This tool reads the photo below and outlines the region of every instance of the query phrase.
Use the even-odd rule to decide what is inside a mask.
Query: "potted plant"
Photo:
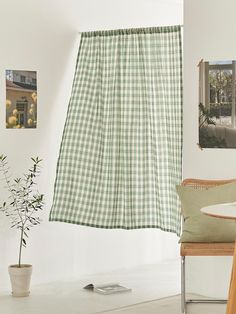
[[[32,265],[22,263],[22,248],[26,246],[26,241],[29,232],[32,227],[40,224],[40,219],[38,216],[38,212],[43,209],[44,202],[43,201],[43,194],[40,194],[36,189],[36,184],[35,179],[40,175],[40,165],[41,161],[38,157],[34,158],[31,158],[33,164],[22,177],[12,179],[9,172],[9,168],[6,156],[0,154],[0,172],[6,188],[9,194],[7,201],[4,201],[0,207],[0,211],[10,218],[11,228],[16,228],[19,232],[19,242],[18,263],[9,266],[9,271],[12,287],[12,295],[17,297],[22,296],[28,296],[29,294],[30,281],[32,270]]]

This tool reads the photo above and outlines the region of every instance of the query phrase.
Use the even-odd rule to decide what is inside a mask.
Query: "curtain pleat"
[[[182,67],[181,34],[180,26],[93,32],[82,33],[73,87],[58,160],[53,203],[50,215],[50,221],[59,221],[102,228],[122,228],[126,229],[147,228],[158,228],[180,234],[180,218],[179,201],[174,187],[181,182],[182,156]]]

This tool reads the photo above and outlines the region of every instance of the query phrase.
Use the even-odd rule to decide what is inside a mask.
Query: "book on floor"
[[[107,283],[109,284],[97,285],[90,284],[84,287],[84,289],[92,290],[93,291],[102,294],[106,295],[111,294],[126,292],[131,292],[132,290],[132,289],[122,286],[118,283]]]

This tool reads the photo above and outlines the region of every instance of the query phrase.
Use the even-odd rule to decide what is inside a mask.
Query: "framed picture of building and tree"
[[[11,70],[6,70],[5,78],[6,80],[6,128],[12,129],[35,128],[37,127],[37,71]]]
[[[202,148],[236,148],[236,106],[235,102],[236,90],[236,60],[216,61],[207,61],[201,60],[198,65],[199,69],[199,104],[198,102],[199,110],[199,146]]]

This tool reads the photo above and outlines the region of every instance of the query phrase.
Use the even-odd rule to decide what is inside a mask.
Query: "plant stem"
[[[6,175],[6,173],[7,172],[3,171],[4,178],[8,188],[8,192],[9,190],[13,201],[15,201],[15,196],[9,183],[9,181]],[[22,218],[19,210],[17,204],[15,206],[18,213],[20,219],[23,225],[23,220]],[[2,162],[2,167],[4,167],[4,166]]]
[[[21,221],[21,236],[20,243],[19,258],[18,263],[19,269],[21,266],[21,259],[22,245],[23,241],[24,227],[24,223],[19,210],[16,202],[15,206],[19,217]],[[5,171],[3,171],[4,178],[7,185],[9,192],[10,190],[11,196],[13,201],[15,201],[15,196],[10,185]],[[2,162],[2,167],[4,167],[3,163]]]
[[[18,265],[20,269],[21,266],[21,256],[23,241],[23,235],[24,229],[22,226],[21,231],[20,246],[19,250],[19,254]]]

